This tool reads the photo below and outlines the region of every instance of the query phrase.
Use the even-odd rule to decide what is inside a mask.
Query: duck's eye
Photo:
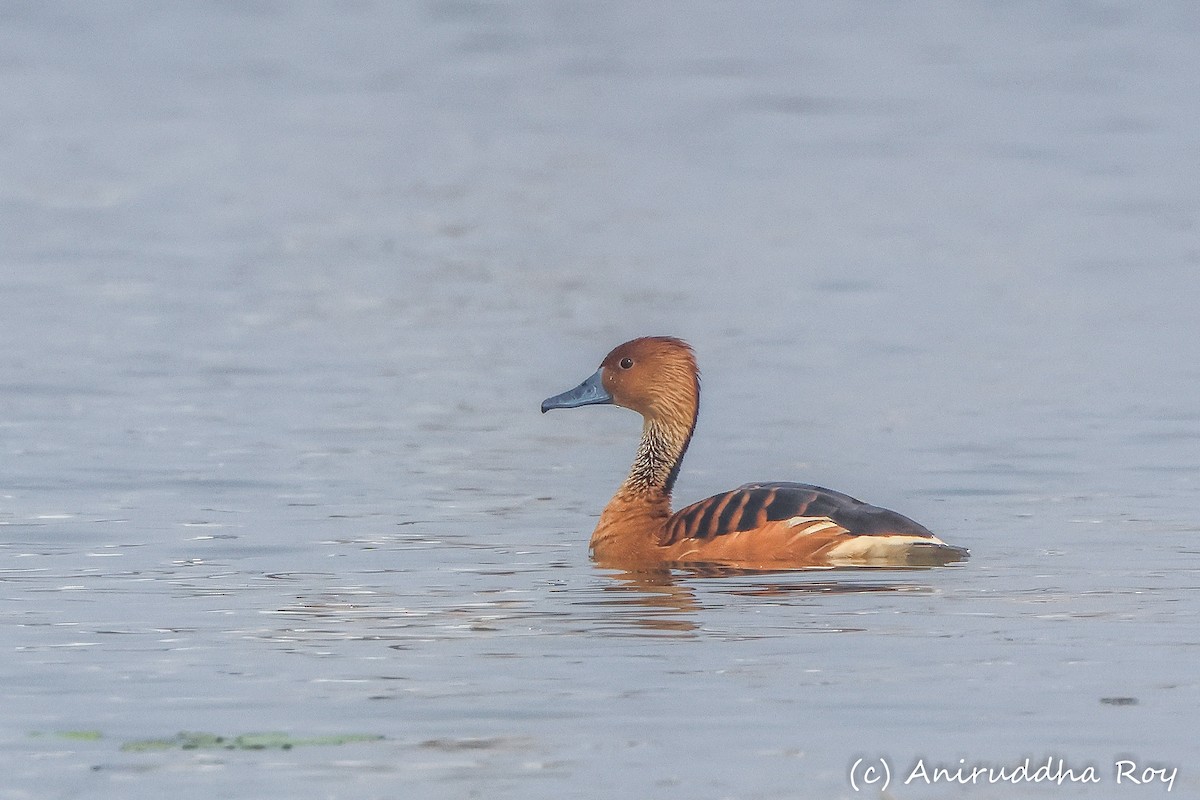
[[[618,363],[621,368],[626,370],[631,368],[634,363],[632,359],[628,357],[625,357]]]

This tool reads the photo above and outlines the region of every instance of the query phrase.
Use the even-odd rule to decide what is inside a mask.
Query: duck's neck
[[[685,423],[681,420],[674,421],[655,417],[646,419],[635,459],[619,493],[633,497],[646,496],[661,496],[669,499],[694,429],[695,414]]]

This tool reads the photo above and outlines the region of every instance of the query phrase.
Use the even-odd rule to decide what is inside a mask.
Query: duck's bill
[[[595,373],[575,388],[544,400],[540,406],[543,413],[551,409],[564,408],[573,408],[587,405],[600,404],[609,404],[613,403],[613,397],[603,388],[601,369]]]

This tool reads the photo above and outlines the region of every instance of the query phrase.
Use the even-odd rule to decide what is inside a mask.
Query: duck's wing
[[[806,531],[853,536],[902,536],[938,540],[929,530],[899,513],[864,503],[848,495],[818,486],[786,482],[747,484],[737,489],[716,495],[682,509],[669,518],[663,532],[662,546],[686,540],[711,540],[721,536],[763,528],[773,522],[787,521],[791,527],[803,526]]]

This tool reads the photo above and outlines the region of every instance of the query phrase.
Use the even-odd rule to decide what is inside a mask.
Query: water
[[[9,4],[0,23],[0,337],[2,681],[0,797],[481,797],[828,798],[853,796],[851,765],[884,757],[900,779],[915,763],[1096,766],[1100,784],[891,785],[892,797],[1165,796],[1164,787],[1115,785],[1114,760],[1179,767],[1172,796],[1200,796],[1196,739],[1200,492],[1200,270],[1196,16],[1187,4],[809,5],[472,3]],[[659,332],[690,339],[705,371],[703,413],[677,492],[685,503],[754,479],[815,481],[902,511],[974,553],[964,566],[928,571],[846,571],[639,582],[593,567],[585,540],[632,455],[638,420],[615,408],[538,415],[539,400],[578,383],[620,340]],[[122,750],[184,731],[384,736],[380,741],[258,750]]]

